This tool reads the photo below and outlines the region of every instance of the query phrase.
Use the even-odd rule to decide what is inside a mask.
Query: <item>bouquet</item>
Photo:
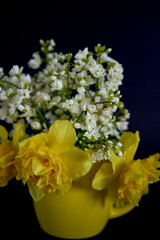
[[[84,177],[92,172],[92,176],[90,182],[90,186],[97,191],[107,191],[114,204],[117,208],[121,208],[126,204],[131,204],[133,207],[138,205],[143,194],[147,194],[149,189],[149,184],[158,181],[160,176],[160,165],[158,153],[143,159],[139,159],[135,160],[134,158],[140,139],[138,130],[134,133],[127,131],[130,114],[122,101],[122,96],[119,89],[123,79],[123,68],[121,64],[109,56],[111,49],[99,44],[95,47],[93,52],[85,48],[82,52],[80,49],[74,57],[71,53],[66,54],[58,53],[54,50],[55,46],[54,40],[40,41],[40,51],[35,52],[28,64],[31,69],[32,74],[25,74],[22,67],[14,65],[7,76],[0,67],[0,120],[2,125],[0,127],[0,186],[4,188],[13,177],[28,185],[29,191],[32,197],[35,201],[39,201],[47,194],[55,193],[62,196],[64,195],[71,189],[74,182],[81,181]]]

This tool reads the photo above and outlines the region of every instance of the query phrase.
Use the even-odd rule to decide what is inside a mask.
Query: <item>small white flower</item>
[[[94,113],[98,110],[97,109],[96,105],[90,104],[88,106],[87,104],[87,109],[88,109],[90,113]]]
[[[119,149],[118,153],[118,157],[122,157],[123,155],[123,154]]]
[[[107,142],[109,148],[112,148],[113,144],[113,142],[109,140]]]
[[[19,68],[19,66],[18,65],[14,65],[10,71],[9,70],[9,75],[12,76],[14,76],[18,74],[21,74],[22,70],[23,72],[23,67]]]
[[[106,97],[108,94],[106,90],[106,88],[101,88],[99,91],[99,95],[104,96]]]
[[[99,151],[96,151],[92,153],[92,157],[93,163],[97,162],[98,160],[98,162],[104,159],[104,154],[102,150],[97,150]]]
[[[113,97],[112,102],[114,103],[118,103],[119,102],[119,98],[117,97]]]
[[[48,93],[44,93],[44,92],[39,91],[35,94],[34,99],[35,101],[38,106],[41,107],[42,106],[44,102],[48,102],[50,99],[50,97]]]
[[[0,67],[0,79],[4,74],[3,69],[4,68]]]
[[[78,83],[82,86],[87,86],[88,84],[85,79],[83,79]]]
[[[47,49],[49,51],[53,51],[54,47],[53,49],[53,46],[49,45]]]
[[[36,112],[35,108],[31,107],[31,105],[27,103],[26,103],[22,106],[24,106],[24,108],[22,112],[25,112],[20,116],[22,117],[26,117],[29,119],[27,120],[29,124],[30,122],[30,117],[35,117],[36,113]]]
[[[52,88],[50,89],[53,91],[60,90],[64,87],[63,86],[62,80],[56,79],[55,80],[51,85]]]
[[[120,142],[118,142],[117,145],[119,148],[123,146],[124,145]]]
[[[56,105],[61,101],[61,97],[60,96],[56,96],[52,98],[52,100],[54,104],[55,105]]]
[[[103,52],[100,59],[104,62],[108,62],[114,63],[118,62],[116,61],[112,58],[108,56],[108,54],[104,52],[104,54]],[[113,49],[109,49],[110,51]]]
[[[31,82],[31,78],[29,74],[25,75],[26,74],[22,74],[20,78],[20,80],[22,88],[24,88],[28,86],[29,86],[29,85]]]
[[[63,103],[62,104],[62,108],[66,109],[67,111],[67,109],[74,115],[79,115],[80,113],[80,107],[77,101],[76,102],[74,98],[69,100],[68,99]]]
[[[114,66],[109,69],[109,75],[113,80],[117,80],[121,81],[123,78],[123,68],[121,64],[118,63],[117,62]]]
[[[85,48],[83,51],[79,50],[79,51],[75,56],[75,60],[76,58],[75,62],[79,61],[83,61],[81,60],[85,59],[88,54],[88,48]]]
[[[74,126],[76,129],[80,129],[81,128],[81,124],[76,122],[75,124],[74,122]]]
[[[98,110],[103,109],[104,105],[103,107],[103,103],[99,104],[97,104],[97,109],[100,109]]]
[[[53,54],[52,53],[48,53],[47,55],[47,59],[49,59],[49,60],[53,59]]]
[[[106,108],[102,111],[102,115],[104,115],[106,117],[110,116],[111,118],[113,114],[116,110],[116,107],[115,109],[113,105],[113,108],[110,107]]]
[[[25,107],[21,104],[19,104],[17,109],[22,112],[24,112],[25,111]]]
[[[54,114],[50,111],[49,111],[45,114],[45,118],[47,118],[51,124],[56,120],[57,120],[57,117],[54,115],[56,114]]]
[[[97,103],[101,101],[101,97],[100,96],[96,96],[95,99],[95,103]]]
[[[14,103],[10,103],[8,104],[9,106],[9,115],[14,115],[16,111],[16,105]]]
[[[127,109],[124,110],[125,116],[124,115],[125,119],[129,119],[131,114],[129,112]]]
[[[94,58],[93,60],[93,56],[89,56],[89,62],[87,64],[87,68],[95,78],[100,78],[105,76],[106,75],[106,71],[103,67],[102,64],[98,64],[95,60]]]
[[[8,105],[7,107],[5,103],[2,104],[4,105],[0,108],[0,112],[1,120],[5,120],[7,118],[8,112]]]
[[[24,101],[25,101],[30,98],[30,93],[32,92],[28,89],[18,89],[16,94],[12,100],[13,101],[14,101],[16,105],[20,104]]]
[[[86,120],[86,127],[89,132],[94,129],[97,128],[97,124],[98,116],[97,114],[91,114],[88,112],[87,111]]]
[[[120,121],[116,123],[117,128],[122,132],[123,131],[127,130],[128,128],[128,122],[126,121]]]
[[[78,87],[77,90],[78,93],[82,95],[84,94],[86,90],[85,89],[84,87]]]
[[[103,126],[102,128],[101,126],[100,132],[104,133],[108,131],[108,127],[107,126]]]
[[[53,40],[55,39],[50,39],[50,45],[53,47],[57,46],[56,45],[55,41]]]
[[[102,124],[105,125],[107,124],[110,118],[106,118],[106,117],[102,115],[98,117],[100,118],[99,119]]]
[[[31,127],[36,130],[41,130],[42,128],[41,124],[39,123],[41,122],[34,120],[36,121],[31,122]]]
[[[8,96],[7,91],[1,90],[0,97],[0,101],[3,101],[8,99]]]
[[[61,76],[65,75],[65,71],[63,71],[59,74],[61,74]]]
[[[40,58],[39,54],[35,53],[31,56],[33,57],[28,63],[29,67],[33,69],[38,69],[41,63],[41,56]]]
[[[69,109],[71,106],[72,108],[73,102],[74,104],[73,99],[68,100],[68,98],[63,104],[62,102],[62,107],[65,109]]]

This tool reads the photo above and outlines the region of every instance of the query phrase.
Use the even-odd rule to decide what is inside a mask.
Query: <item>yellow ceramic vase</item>
[[[96,235],[102,231],[109,219],[117,217],[122,215],[130,211],[133,207],[128,205],[123,208],[118,209],[114,208],[111,199],[107,195],[107,191],[97,191],[91,188],[88,184],[84,183],[74,183],[71,189],[61,197],[54,193],[48,194],[41,200],[37,202],[34,201],[34,206],[37,217],[41,227],[44,231],[53,236],[68,239],[79,239],[91,237]]]

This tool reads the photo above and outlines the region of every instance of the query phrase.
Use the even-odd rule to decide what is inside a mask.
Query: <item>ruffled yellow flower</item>
[[[18,173],[16,177],[18,180],[22,179],[23,183],[27,183],[28,185],[31,196],[37,201],[41,199],[46,193],[56,192],[63,193],[70,189],[73,180],[86,174],[90,169],[92,165],[92,160],[90,154],[74,146],[76,141],[76,134],[74,129],[71,123],[67,120],[58,120],[53,123],[49,129],[48,133],[41,133],[29,138],[22,141],[19,145],[19,151],[16,157],[15,166]]]
[[[148,192],[148,181],[147,176],[142,166],[141,160],[136,160],[138,161],[131,161],[124,169],[120,174],[118,180],[118,187],[116,195],[113,197],[117,198],[115,201],[117,206],[122,206],[127,203],[130,203],[136,206],[140,200],[142,195],[143,194],[147,194]]]
[[[110,161],[106,161],[106,162],[102,164],[95,175],[92,182],[92,187],[97,190],[101,190],[108,189],[108,193],[117,207],[122,207],[126,204],[130,203],[134,206],[138,205],[142,195],[148,193],[148,184],[154,182],[158,181],[160,176],[160,170],[156,169],[160,167],[159,154],[155,154],[146,159],[140,160],[134,160],[134,156],[138,146],[139,142],[139,133],[124,132],[121,137],[120,141],[123,145],[121,149],[123,156],[121,157],[116,156],[112,151]]]
[[[160,168],[160,163],[159,158],[160,160],[160,154],[156,153],[158,154],[155,154],[147,158],[142,160],[141,162],[144,170],[147,176],[148,182],[151,183],[157,182],[159,179],[160,174],[160,170],[157,169]]]
[[[139,200],[140,201],[141,197],[143,194],[147,194],[149,190],[148,185],[149,183],[153,183],[158,181],[159,180],[160,172],[157,168],[159,168],[160,166],[159,158],[159,154],[154,154],[154,155],[142,160],[131,161],[128,165],[121,173],[118,180],[118,188],[117,197],[119,202],[125,203],[125,201],[135,205],[138,205]]]
[[[0,126],[0,137],[1,141],[0,148],[0,187],[3,187],[7,185],[9,180],[13,178],[15,175],[15,169],[13,163],[14,160],[17,152],[18,150],[18,142],[22,140],[25,136],[25,129],[24,125],[21,121],[17,123],[13,133],[13,138],[12,142],[8,140],[8,133],[6,129],[2,126]]]

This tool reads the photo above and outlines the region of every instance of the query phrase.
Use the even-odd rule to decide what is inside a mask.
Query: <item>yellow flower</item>
[[[132,203],[130,204],[137,206],[141,198],[142,194],[147,194],[148,192],[148,181],[147,176],[142,166],[141,160],[137,160],[135,161],[131,161],[124,169],[120,174],[118,180],[118,186],[117,191],[114,197],[115,197],[115,201],[117,206],[122,206],[127,203]]]
[[[147,176],[148,182],[151,183],[157,182],[159,180],[160,172],[157,168],[160,168],[160,162],[159,160],[160,156],[157,152],[157,154],[155,154],[147,158],[142,160],[142,165],[145,172]]]
[[[92,165],[92,160],[90,154],[86,152],[81,150],[74,146],[76,141],[76,134],[74,129],[71,123],[67,120],[58,120],[53,123],[49,129],[48,133],[41,133],[34,136],[30,138],[23,140],[19,145],[19,151],[16,157],[15,166],[18,173],[16,177],[18,180],[22,179],[23,183],[27,183],[28,185],[31,196],[37,201],[41,199],[46,193],[57,192],[63,193],[70,189],[73,180],[86,174],[90,169]]]
[[[6,186],[7,185],[9,180],[13,178],[15,175],[15,169],[13,163],[16,154],[18,150],[18,142],[22,140],[24,138],[25,134],[25,129],[24,125],[21,121],[17,123],[13,133],[13,139],[11,143],[8,139],[8,133],[6,129],[2,126],[0,126],[0,137],[1,141],[0,148],[0,187]]]
[[[143,194],[148,193],[148,185],[149,183],[158,181],[160,176],[160,171],[156,168],[160,168],[159,155],[160,154],[156,154],[146,159],[140,160],[134,160],[134,156],[136,152],[139,142],[139,133],[124,132],[119,140],[123,144],[121,150],[123,154],[122,158],[117,156],[111,150],[111,158],[100,166],[100,167],[94,177],[92,183],[92,187],[97,190],[101,190],[108,189],[108,193],[117,207],[121,207],[128,203],[137,206]]]

